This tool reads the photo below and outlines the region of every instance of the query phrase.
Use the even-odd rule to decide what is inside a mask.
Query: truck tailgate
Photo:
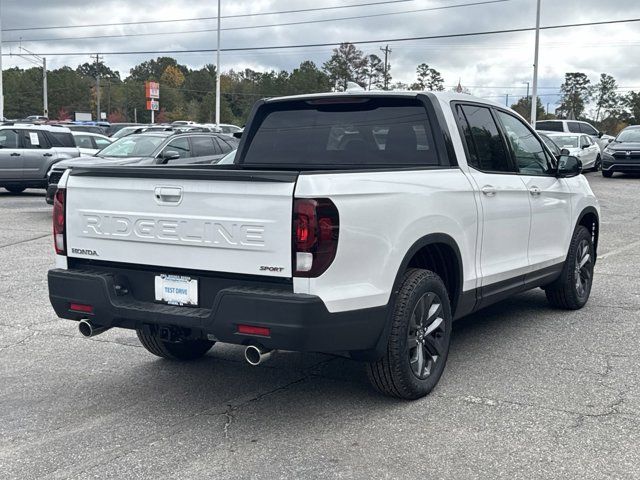
[[[293,195],[297,173],[285,172],[264,174],[257,172],[192,169],[170,169],[158,167],[124,168],[107,167],[74,170],[67,180],[67,251],[69,257],[196,270],[291,277],[291,231]]]

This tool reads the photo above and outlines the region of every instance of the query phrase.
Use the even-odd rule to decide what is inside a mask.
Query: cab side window
[[[8,130],[2,129],[4,130],[0,130],[0,148],[11,149],[19,148],[19,144],[18,135],[15,130]]]
[[[554,172],[553,164],[542,144],[530,129],[519,119],[511,115],[501,111],[497,111],[497,115],[503,126],[510,148],[515,159],[520,173],[530,175],[548,175]]]
[[[457,105],[456,110],[459,124],[462,130],[467,147],[469,166],[484,172],[514,172],[511,162],[502,137],[489,108],[475,105]]]
[[[590,125],[586,123],[579,123],[581,132],[586,134],[589,135],[596,136],[598,135],[598,131],[596,130]]]

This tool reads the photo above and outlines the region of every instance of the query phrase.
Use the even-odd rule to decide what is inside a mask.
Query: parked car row
[[[137,166],[150,165],[214,164],[219,162],[223,157],[237,148],[239,142],[236,138],[221,134],[194,131],[190,132],[171,131],[152,131],[128,135],[116,140],[93,156],[83,156],[59,162],[52,165],[48,175],[48,182],[46,199],[47,203],[52,204],[59,180],[67,168],[97,165],[105,165],[118,166],[133,165]]]

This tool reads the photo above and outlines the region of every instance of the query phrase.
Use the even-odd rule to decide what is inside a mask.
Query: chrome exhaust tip
[[[86,320],[81,320],[78,327],[80,334],[86,337],[92,337],[103,333],[112,327],[103,327],[94,325],[90,321]]]
[[[259,346],[253,345],[247,346],[244,353],[246,361],[251,365],[256,366],[261,364],[268,360],[275,352],[274,350],[270,350]]]

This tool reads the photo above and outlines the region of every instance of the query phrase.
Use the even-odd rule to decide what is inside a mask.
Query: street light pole
[[[1,28],[1,23],[2,15],[0,11],[0,121],[4,121],[4,98],[3,91],[2,58],[2,48],[1,35],[2,37]],[[0,6],[1,9],[1,3]]]
[[[538,69],[539,45],[540,18],[541,0],[537,0],[536,26],[535,35],[534,62],[533,83],[532,87],[531,110],[531,125],[535,128],[537,113],[537,91]]]
[[[47,70],[47,66],[46,57],[43,57],[42,61],[43,65],[43,115],[49,119],[48,102],[48,93]]]
[[[221,0],[218,0],[217,19],[217,38],[216,61],[216,96],[215,117],[215,121],[216,125],[220,125],[220,81],[221,77],[220,72],[220,44],[221,30],[220,32],[221,24]]]

